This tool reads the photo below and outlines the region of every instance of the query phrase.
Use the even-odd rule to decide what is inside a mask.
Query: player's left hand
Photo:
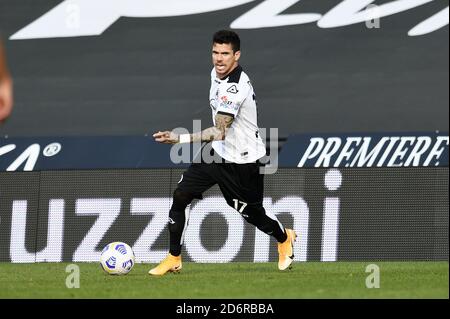
[[[164,132],[159,131],[158,132],[153,134],[153,136],[157,142],[168,144],[175,144],[179,142],[179,135],[170,131],[162,131]]]

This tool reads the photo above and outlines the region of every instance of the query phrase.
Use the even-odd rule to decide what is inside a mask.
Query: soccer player
[[[278,268],[284,270],[290,267],[293,260],[293,245],[297,235],[293,230],[284,228],[275,216],[267,214],[262,204],[263,198],[263,174],[259,172],[262,165],[259,160],[266,154],[265,146],[258,132],[255,94],[248,76],[238,62],[241,54],[239,37],[234,31],[222,30],[214,34],[212,44],[212,55],[213,69],[211,73],[210,104],[214,125],[198,133],[178,135],[172,131],[160,131],[154,134],[155,141],[168,144],[199,142],[212,142],[212,148],[222,161],[192,163],[182,176],[173,195],[173,203],[169,213],[170,248],[168,256],[157,266],[148,272],[152,275],[163,275],[168,272],[177,272],[182,269],[181,249],[188,223],[190,205],[193,198],[202,199],[202,193],[214,185],[218,184],[228,204],[239,212],[246,221],[252,224],[265,233],[274,237],[278,242],[279,261]]]
[[[7,67],[6,60],[3,48],[1,41],[0,42],[0,123],[4,122],[11,113],[13,105],[12,80]]]

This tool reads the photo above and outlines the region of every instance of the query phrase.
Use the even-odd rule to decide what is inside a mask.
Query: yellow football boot
[[[181,255],[179,256],[174,256],[169,253],[167,257],[162,261],[161,261],[159,265],[152,269],[148,272],[150,275],[161,276],[168,272],[179,272],[182,268],[182,264]]]
[[[297,235],[296,234],[294,230],[290,229],[285,229],[287,235],[287,239],[282,243],[278,243],[279,260],[278,265],[279,270],[284,270],[288,268],[290,268],[292,262],[294,258],[293,245],[296,240]]]

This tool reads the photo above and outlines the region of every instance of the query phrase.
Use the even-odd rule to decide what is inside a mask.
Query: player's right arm
[[[180,135],[170,131],[157,132],[153,136],[157,142],[168,144],[175,144],[181,142],[204,142],[217,141],[224,140],[227,132],[231,125],[234,119],[233,115],[225,113],[218,113],[215,117],[215,126],[206,129],[192,134],[188,134],[186,141],[180,141]]]

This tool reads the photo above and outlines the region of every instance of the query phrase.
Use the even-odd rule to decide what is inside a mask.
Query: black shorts
[[[247,205],[262,205],[264,188],[264,174],[260,174],[260,167],[264,165],[257,161],[252,163],[242,164],[231,163],[227,162],[223,163],[193,163],[183,174],[178,184],[178,188],[182,191],[191,193],[195,198],[202,199],[202,193],[217,183],[228,204],[238,210],[244,202]]]

